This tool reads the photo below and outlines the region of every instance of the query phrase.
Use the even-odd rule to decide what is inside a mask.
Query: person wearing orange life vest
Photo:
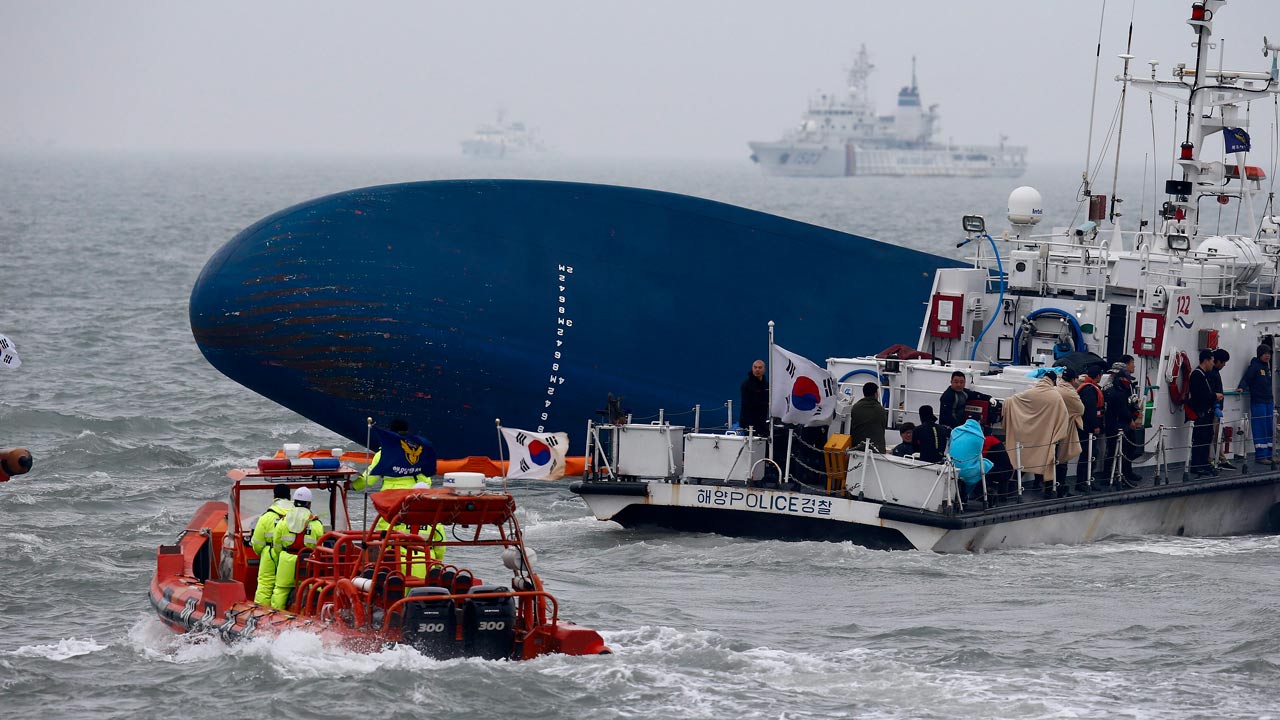
[[[297,563],[302,550],[315,547],[324,531],[322,523],[311,511],[312,491],[306,487],[298,487],[293,494],[294,507],[276,525],[273,536],[276,559],[275,583],[270,604],[275,609],[284,609],[288,606],[292,592],[296,586]]]
[[[273,489],[274,501],[256,522],[251,538],[251,547],[259,557],[257,587],[254,598],[255,602],[264,605],[270,604],[275,584],[276,570],[276,557],[273,543],[275,527],[279,521],[285,517],[294,506],[290,499],[290,491],[288,485],[279,482]]]

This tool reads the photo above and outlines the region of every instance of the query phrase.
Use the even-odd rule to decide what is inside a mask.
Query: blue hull
[[[496,417],[509,427],[569,431],[578,450],[585,425],[613,392],[637,418],[704,405],[704,426],[724,423],[723,401],[734,399],[753,359],[767,357],[767,321],[777,321],[777,343],[821,363],[830,351],[873,352],[896,342],[914,343],[934,270],[958,264],[952,260],[725,204],[671,193],[611,186],[537,181],[492,180],[411,183],[360,189],[309,201],[272,215],[241,232],[210,258],[191,292],[190,317],[193,335],[208,361],[226,376],[345,437],[364,443],[367,416],[382,424],[400,415],[434,442],[441,457],[497,454]],[[691,425],[692,415],[673,418]]]

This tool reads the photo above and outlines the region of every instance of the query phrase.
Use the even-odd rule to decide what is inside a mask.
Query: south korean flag
[[[567,433],[537,433],[519,429],[502,427],[501,431],[509,452],[509,462],[506,477],[510,479],[533,479],[554,480],[563,477],[565,470],[565,457],[569,442]]]
[[[21,366],[21,361],[18,355],[16,345],[11,339],[0,333],[0,367],[15,369]]]

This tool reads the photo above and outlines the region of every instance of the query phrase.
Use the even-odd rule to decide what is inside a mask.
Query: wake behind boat
[[[824,94],[811,99],[800,124],[778,142],[750,141],[751,157],[767,175],[822,177],[862,176],[867,175],[968,177],[1020,177],[1026,169],[1026,147],[1006,145],[1004,136],[996,146],[942,144],[933,140],[940,131],[940,114],[936,105],[923,108],[913,60],[911,83],[898,93],[894,115],[878,115],[867,85],[873,67],[864,44],[848,72],[845,92]]]
[[[1194,3],[1188,24],[1196,34],[1197,62],[1175,66],[1171,80],[1132,78],[1126,64],[1122,82],[1176,98],[1189,111],[1185,139],[1177,150],[1178,177],[1165,183],[1166,200],[1150,226],[1124,230],[1113,199],[1084,188],[1089,220],[1036,233],[1043,216],[1040,194],[1026,186],[1009,195],[1009,230],[993,238],[980,215],[963,217],[964,241],[977,249],[968,268],[944,268],[935,273],[917,343],[872,356],[827,358],[824,368],[774,346],[771,366],[773,415],[794,423],[819,426],[816,439],[698,432],[669,423],[592,425],[592,475],[573,486],[598,518],[623,524],[788,539],[844,539],[875,547],[964,552],[1046,543],[1084,543],[1115,535],[1227,535],[1280,530],[1280,477],[1273,454],[1276,423],[1272,348],[1280,331],[1280,222],[1270,195],[1260,221],[1252,205],[1266,173],[1245,163],[1250,144],[1245,103],[1280,93],[1275,44],[1263,43],[1270,71],[1238,71],[1210,67],[1213,19],[1226,2]],[[1113,384],[1106,392],[1089,381],[1068,390],[1080,403],[1078,430],[1056,377],[1099,373],[1102,357]],[[1244,232],[1219,233],[1200,205],[1207,202],[1240,210]],[[874,447],[908,423],[918,424],[903,458]],[[958,427],[954,432],[931,421],[934,409]],[[1211,141],[1228,161],[1210,160]],[[825,307],[834,314],[853,315],[837,304]]]

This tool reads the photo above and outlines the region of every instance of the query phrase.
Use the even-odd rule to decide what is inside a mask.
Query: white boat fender
[[[536,562],[537,554],[532,548],[525,548],[524,552],[527,564],[521,562],[520,555],[520,549],[515,547],[509,547],[503,551],[501,556],[504,566],[516,573],[530,570],[529,566]]]

